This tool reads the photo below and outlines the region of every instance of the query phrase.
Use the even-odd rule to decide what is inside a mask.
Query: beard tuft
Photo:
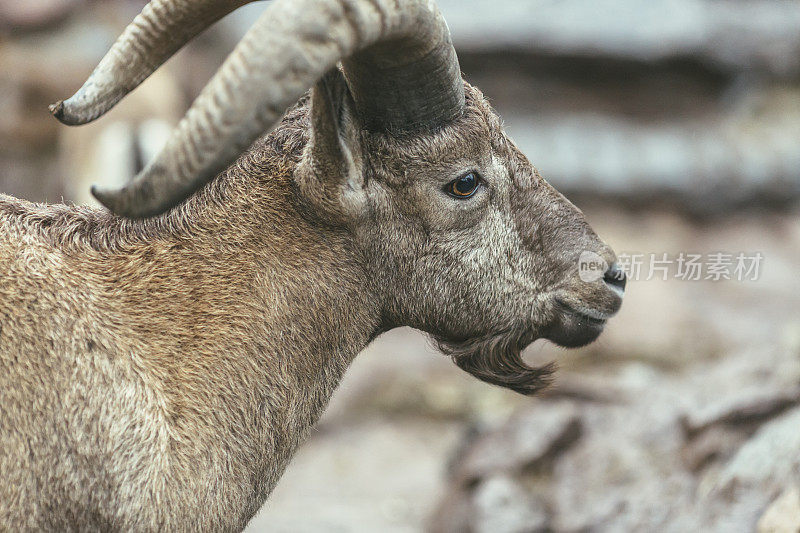
[[[458,367],[485,382],[510,389],[524,395],[533,395],[547,388],[553,382],[553,374],[558,366],[554,362],[538,367],[530,367],[522,360],[521,351],[528,343],[525,338],[530,336],[517,332],[508,332],[503,334],[457,342],[440,339],[435,339],[439,349],[453,360]]]

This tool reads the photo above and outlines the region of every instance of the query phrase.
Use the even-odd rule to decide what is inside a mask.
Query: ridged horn
[[[93,194],[114,213],[137,219],[159,214],[183,201],[236,159],[256,138],[270,129],[296,100],[323,75],[341,61],[361,120],[367,128],[397,135],[434,129],[462,114],[464,105],[463,83],[447,25],[432,0],[277,0],[266,9],[194,102],[161,153],[130,183],[118,191],[93,189]],[[123,69],[110,54],[104,60],[108,70]],[[148,66],[167,58],[159,51],[156,60],[142,60]],[[108,94],[124,94],[125,88],[109,87]],[[85,109],[99,109],[92,101],[84,104]]]
[[[81,125],[97,119],[109,110],[189,41],[212,24],[237,8],[254,0],[153,0],[146,5],[138,16],[130,23],[81,88],[69,99],[57,102],[49,106],[50,112],[61,122],[68,125]]]

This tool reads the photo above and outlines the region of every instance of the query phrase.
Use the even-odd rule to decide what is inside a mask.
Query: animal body
[[[271,4],[191,108],[162,154],[124,189],[94,193],[111,210],[59,205],[36,205],[4,195],[0,201],[0,530],[240,531],[263,504],[296,449],[315,422],[351,361],[380,333],[402,325],[428,332],[459,367],[487,382],[531,395],[545,385],[552,369],[527,367],[519,351],[538,337],[573,347],[593,341],[620,306],[624,278],[614,266],[614,253],[591,230],[580,211],[547,184],[505,134],[500,121],[480,92],[462,80],[448,30],[435,5],[427,0],[279,0]],[[197,32],[243,2],[211,0],[153,0],[125,32],[77,95],[52,107],[56,117],[75,125],[97,118]],[[588,250],[609,269],[588,282],[579,276],[578,258]]]

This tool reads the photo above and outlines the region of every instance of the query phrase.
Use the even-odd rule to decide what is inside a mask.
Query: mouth
[[[522,350],[538,338],[545,338],[562,347],[575,348],[591,343],[601,334],[607,321],[619,307],[619,302],[611,306],[607,312],[586,307],[578,303],[569,303],[564,299],[556,297],[553,301],[555,319],[546,327],[538,332],[532,329],[516,329],[480,338],[454,341],[443,338],[436,338],[440,350],[451,357],[457,366],[481,380],[491,384],[501,386],[526,395],[531,395],[547,387],[551,380],[556,367],[553,363],[539,367],[528,366],[521,357]]]
[[[543,332],[542,336],[560,346],[568,348],[578,348],[589,344],[597,339],[602,332],[608,320],[614,314],[569,303],[562,299],[556,297],[555,302],[556,318]]]
[[[605,323],[617,313],[621,303],[621,297],[615,302],[611,309],[605,310],[598,309],[575,302],[571,302],[566,299],[557,296],[554,300],[558,311],[568,314],[573,315],[578,318],[593,323]]]

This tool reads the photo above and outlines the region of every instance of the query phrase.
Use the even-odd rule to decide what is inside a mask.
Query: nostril
[[[616,263],[613,263],[604,274],[604,281],[607,283],[624,291],[627,280],[624,270]]]

